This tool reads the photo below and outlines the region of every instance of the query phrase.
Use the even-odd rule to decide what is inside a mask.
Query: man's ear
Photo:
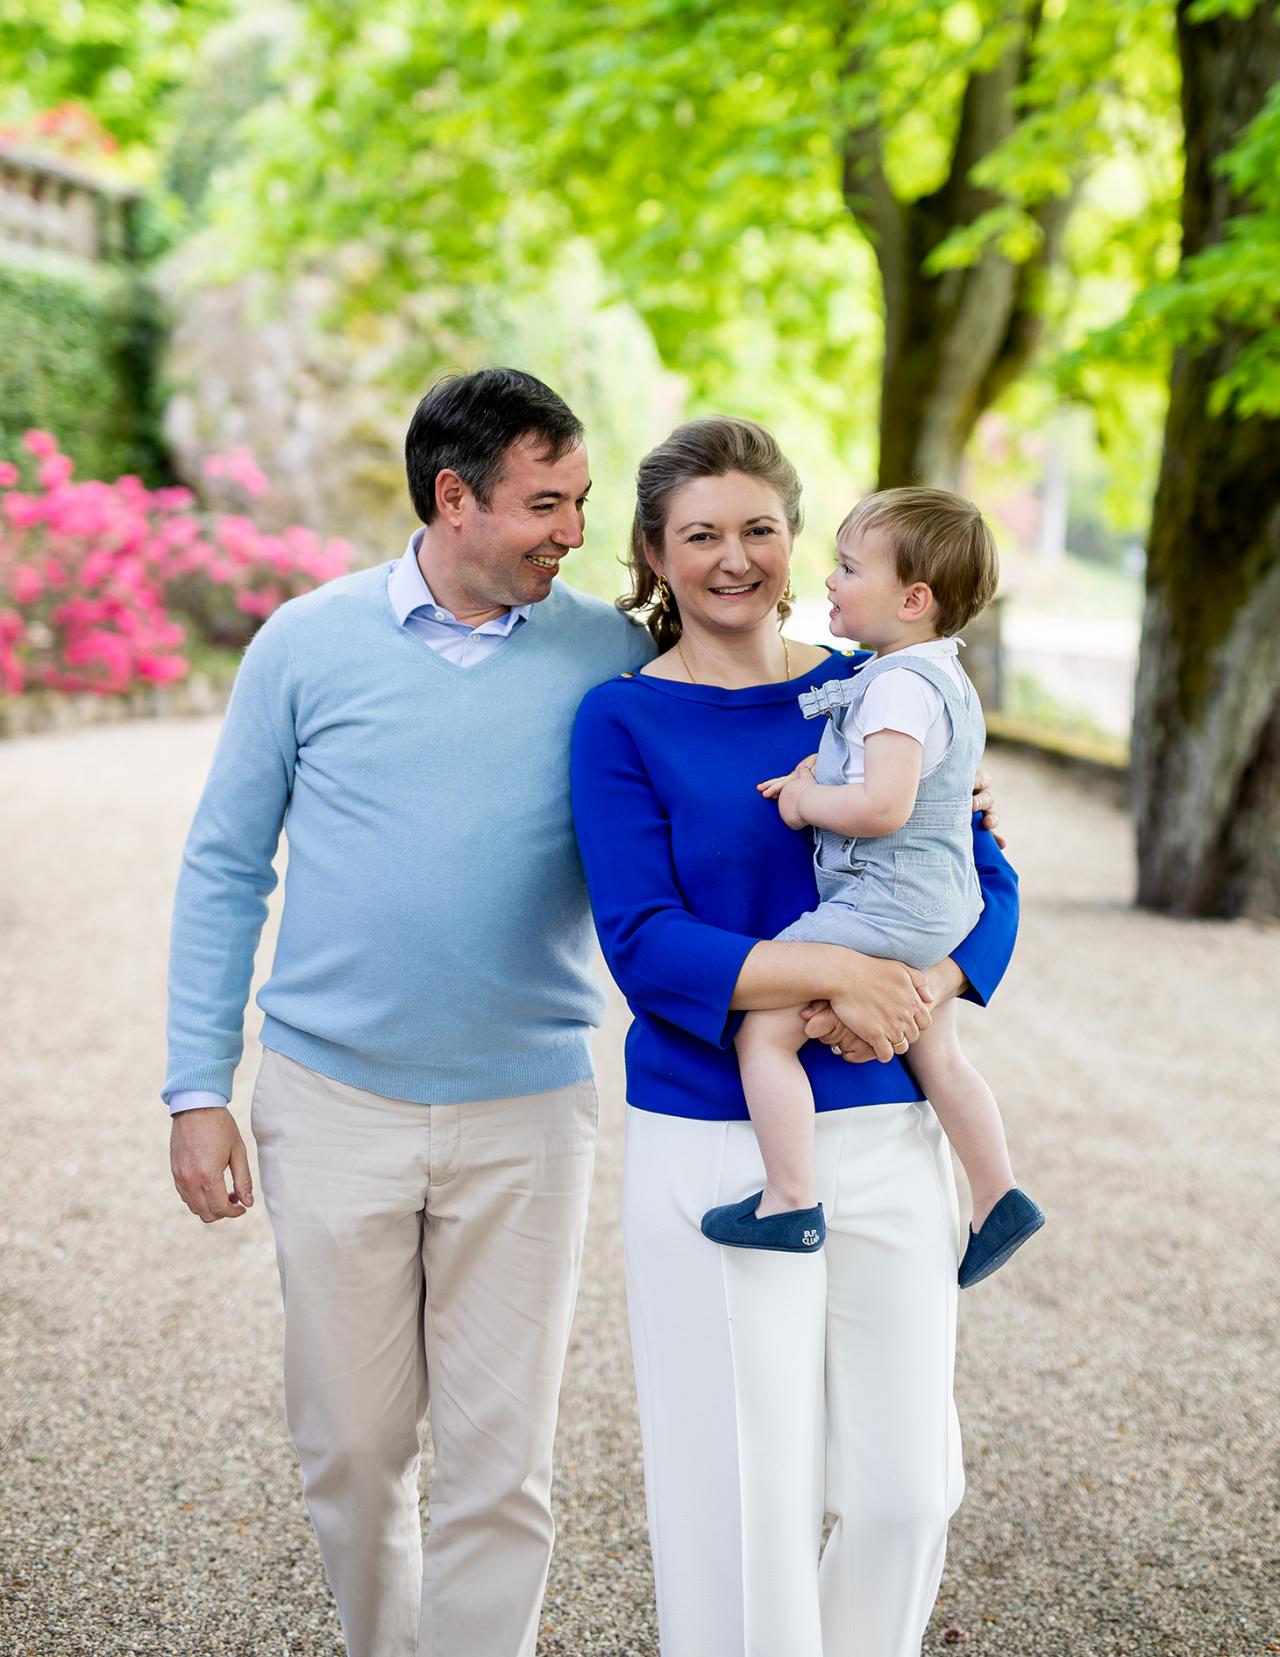
[[[460,526],[468,500],[473,497],[469,487],[457,472],[444,467],[437,473],[434,489],[437,511],[454,529]]]

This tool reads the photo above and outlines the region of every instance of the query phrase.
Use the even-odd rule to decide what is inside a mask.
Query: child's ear
[[[923,619],[933,603],[933,592],[927,583],[918,582],[912,584],[907,590],[899,614],[904,621],[916,622]]]

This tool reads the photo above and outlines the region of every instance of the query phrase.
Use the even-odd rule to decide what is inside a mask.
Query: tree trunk
[[[1175,356],[1164,448],[1148,552],[1146,600],[1135,702],[1133,765],[1140,905],[1172,914],[1223,917],[1280,914],[1280,420],[1209,414],[1208,387],[1234,363],[1248,336],[1229,331],[1210,349]],[[1180,0],[1177,19],[1186,143],[1183,224],[1184,259],[1222,239],[1225,221],[1241,207],[1215,165],[1259,110],[1280,74],[1280,25],[1266,3],[1245,20],[1228,14],[1193,24],[1190,0]]]
[[[854,127],[844,137],[844,196],[850,211],[871,236],[881,271],[885,309],[885,340],[880,419],[879,488],[916,484],[956,488],[965,447],[979,417],[1026,367],[1042,335],[1042,294],[1047,273],[1059,258],[1072,198],[1053,197],[1028,210],[1041,231],[1041,247],[1031,259],[1017,265],[992,248],[971,266],[928,276],[922,270],[929,256],[948,236],[1005,203],[1002,197],[971,182],[972,168],[1010,135],[1020,119],[1015,95],[1027,75],[1040,8],[1036,5],[1003,57],[989,70],[971,75],[966,87],[947,179],[933,194],[908,203],[894,197],[881,167],[880,135],[874,127]]]

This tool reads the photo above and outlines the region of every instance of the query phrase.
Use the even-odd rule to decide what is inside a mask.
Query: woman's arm
[[[839,946],[767,941],[711,925],[689,912],[672,860],[669,823],[628,728],[604,693],[590,693],[579,710],[572,748],[572,786],[576,830],[601,947],[614,979],[629,1000],[713,1046],[729,1046],[736,1029],[735,1011],[794,1006],[817,997],[833,1001],[846,1023],[875,1044],[878,1054],[887,1060],[897,1039],[913,1040],[929,1022],[925,977],[897,963],[860,956]]]
[[[818,999],[829,1005],[833,1019],[863,1040],[876,1058],[887,1063],[903,1039],[913,1043],[930,1023],[928,1004],[934,997],[928,976],[899,962],[867,956],[843,946],[812,943],[760,941],[746,958],[734,987],[729,1008],[744,1011],[796,1006]]]
[[[1009,964],[1017,936],[1019,917],[1018,876],[999,846],[995,835],[983,826],[981,818],[973,816],[973,842],[974,860],[984,903],[983,912],[967,937],[952,951],[951,960],[966,982],[959,992],[963,998],[985,1006],[998,987]]]

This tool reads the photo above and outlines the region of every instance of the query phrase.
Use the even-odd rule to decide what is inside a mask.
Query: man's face
[[[455,547],[453,577],[479,607],[510,607],[536,602],[548,596],[561,560],[569,550],[582,546],[584,535],[584,503],[591,484],[586,449],[580,443],[555,462],[541,458],[544,446],[537,438],[516,440],[504,454],[503,473],[485,509],[467,489],[459,505],[462,515]]]

